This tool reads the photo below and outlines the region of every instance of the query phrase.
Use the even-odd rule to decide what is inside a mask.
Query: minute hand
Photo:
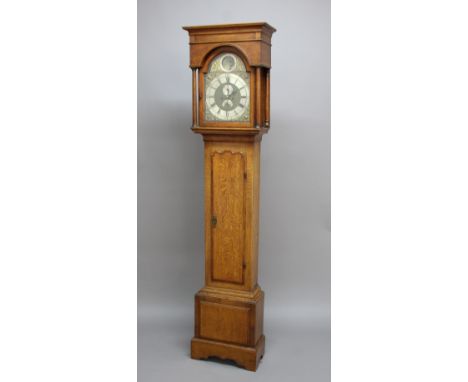
[[[233,89],[232,93],[227,96],[230,101],[239,90],[235,87],[233,87],[234,91]]]

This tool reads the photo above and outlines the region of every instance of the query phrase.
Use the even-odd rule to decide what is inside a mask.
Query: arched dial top
[[[205,114],[205,121],[249,122],[250,114],[250,75],[246,70],[245,66],[241,58],[234,53],[222,53],[215,57],[210,64],[204,79],[205,87]]]

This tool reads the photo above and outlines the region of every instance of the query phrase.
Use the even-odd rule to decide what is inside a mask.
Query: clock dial
[[[221,74],[214,78],[207,87],[206,102],[206,109],[219,120],[230,121],[242,120],[242,116],[244,116],[247,109],[247,105],[249,100],[249,93],[247,83],[239,76],[232,73],[228,73],[224,74]]]
[[[237,56],[230,53],[218,55],[210,65],[208,72],[205,76],[205,120],[210,121],[229,121],[248,122],[250,113],[250,77],[241,59]]]

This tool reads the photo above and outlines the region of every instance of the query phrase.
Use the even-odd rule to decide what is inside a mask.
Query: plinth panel
[[[250,309],[245,307],[232,305],[226,305],[204,301],[200,301],[200,337],[215,340],[220,340],[228,342],[247,345],[249,338],[249,319]]]

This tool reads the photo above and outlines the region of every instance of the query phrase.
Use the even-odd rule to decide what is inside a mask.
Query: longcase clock
[[[275,29],[266,23],[253,23],[184,27],[188,31],[190,40],[190,66],[192,70],[192,131],[202,135],[204,143],[205,229],[205,285],[195,296],[195,334],[191,341],[191,357],[195,359],[214,357],[232,360],[249,370],[255,371],[264,353],[265,339],[263,332],[263,316],[264,294],[257,282],[258,263],[260,161],[260,145],[263,134],[268,132],[270,125],[270,63],[271,38]]]

